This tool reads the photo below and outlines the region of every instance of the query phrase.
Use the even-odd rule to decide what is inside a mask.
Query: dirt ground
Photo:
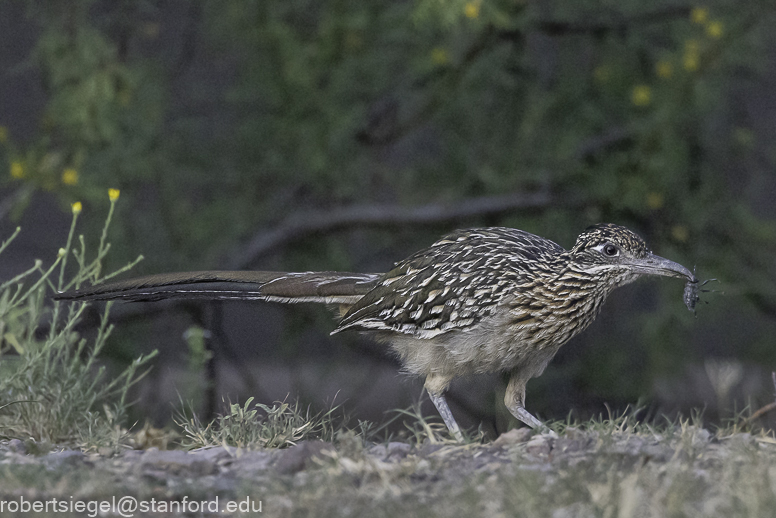
[[[333,443],[306,441],[284,449],[245,450],[220,446],[193,451],[146,449],[104,454],[56,448],[46,453],[35,453],[36,445],[16,440],[0,442],[0,516],[212,516],[261,514],[271,516],[396,516],[589,517],[738,516],[771,518],[776,515],[776,439],[742,433],[721,434],[689,425],[678,425],[659,433],[643,428],[637,431],[613,425],[603,430],[568,428],[558,435],[515,429],[486,444],[425,443],[415,446],[399,442],[368,444],[352,433],[343,434]]]

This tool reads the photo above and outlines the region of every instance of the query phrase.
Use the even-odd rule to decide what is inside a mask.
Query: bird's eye
[[[603,253],[607,256],[613,257],[617,255],[618,254],[618,250],[616,246],[610,243],[607,243],[603,248]]]

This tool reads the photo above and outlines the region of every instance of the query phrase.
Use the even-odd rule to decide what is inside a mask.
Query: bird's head
[[[657,275],[695,280],[694,274],[682,265],[651,253],[644,240],[632,231],[619,225],[606,223],[591,226],[581,233],[570,251],[571,263],[578,272],[599,277],[617,286],[629,283],[642,275]]]

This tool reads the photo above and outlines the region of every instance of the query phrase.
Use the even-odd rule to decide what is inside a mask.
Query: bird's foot
[[[519,420],[531,428],[538,430],[542,433],[546,433],[554,438],[558,438],[557,433],[552,430],[546,425],[535,417],[522,406],[510,408],[510,412]]]

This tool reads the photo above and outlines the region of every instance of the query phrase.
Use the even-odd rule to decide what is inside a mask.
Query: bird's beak
[[[656,255],[648,253],[646,257],[639,259],[634,259],[631,264],[636,271],[642,274],[653,275],[657,275],[670,277],[685,278],[693,283],[697,280],[692,272],[683,266],[677,263]]]

